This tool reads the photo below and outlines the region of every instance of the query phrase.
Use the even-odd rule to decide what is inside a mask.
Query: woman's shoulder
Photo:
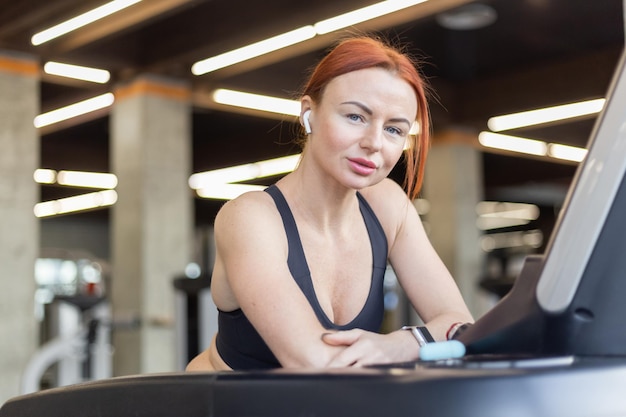
[[[381,208],[388,209],[394,206],[405,207],[409,200],[406,194],[400,185],[392,179],[386,178],[380,182],[359,191],[373,208],[379,207]]]
[[[263,191],[251,191],[243,194],[225,203],[219,210],[215,219],[215,230],[225,228],[232,229],[236,227],[246,228],[255,227],[260,227],[268,224],[277,213],[274,202],[269,194]]]
[[[394,230],[398,230],[399,226],[404,222],[407,214],[407,210],[411,205],[411,203],[402,187],[392,179],[387,178],[382,181],[374,185],[361,190],[360,192],[372,209],[378,219],[388,233]]]
[[[266,191],[248,191],[228,201],[222,206],[218,212],[218,216],[236,215],[243,214],[255,214],[247,212],[252,209],[265,210],[269,210],[274,205],[271,197]]]

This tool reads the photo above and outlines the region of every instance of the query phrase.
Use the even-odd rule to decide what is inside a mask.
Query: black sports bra
[[[306,297],[320,322],[327,329],[344,330],[356,328],[372,331],[380,331],[384,312],[383,293],[383,281],[386,268],[388,251],[387,240],[382,227],[371,208],[361,194],[357,192],[360,210],[367,229],[372,249],[373,263],[372,280],[368,297],[361,311],[351,322],[344,325],[336,325],[330,320],[321,307],[314,290],[312,280],[295,221],[286,200],[277,186],[273,185],[264,190],[272,196],[283,221],[288,241],[288,267],[294,279]],[[216,347],[221,357],[232,369],[241,370],[279,368],[281,365],[240,308],[230,312],[218,311],[219,331],[216,338]]]

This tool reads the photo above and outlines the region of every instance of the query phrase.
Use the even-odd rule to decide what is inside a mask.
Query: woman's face
[[[401,155],[417,113],[417,97],[410,84],[388,71],[380,68],[370,68],[352,72],[336,77],[326,86],[321,101],[315,104],[307,97],[303,98],[303,109],[312,108],[309,120],[312,131],[307,142],[307,152],[323,170],[344,186],[355,189],[360,189],[378,183],[387,176],[398,161]]]

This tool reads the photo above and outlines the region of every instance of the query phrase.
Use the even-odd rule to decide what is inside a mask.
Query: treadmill
[[[626,416],[626,193],[626,56],[622,54],[603,109],[597,120],[589,141],[587,156],[579,167],[544,255],[529,256],[512,289],[499,303],[458,338],[466,347],[466,355],[458,359],[411,362],[357,369],[248,371],[244,372],[171,373],[118,377],[51,389],[12,398],[0,407],[0,417],[319,417],[399,417],[440,416],[515,417],[530,416],[551,417]]]

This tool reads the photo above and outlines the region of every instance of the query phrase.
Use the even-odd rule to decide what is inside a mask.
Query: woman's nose
[[[361,147],[368,149],[371,151],[378,151],[382,148],[383,138],[383,130],[380,126],[372,125],[367,128],[361,140]]]

